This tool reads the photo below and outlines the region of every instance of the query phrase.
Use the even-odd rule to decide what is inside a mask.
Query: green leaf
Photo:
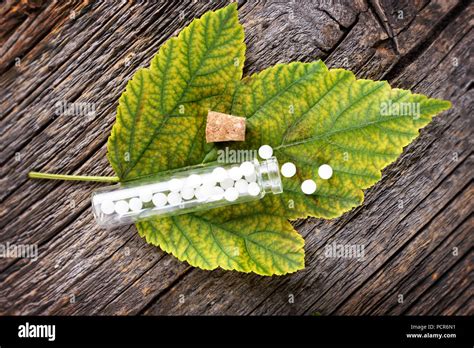
[[[108,158],[121,182],[162,171],[214,160],[220,147],[229,146],[235,149],[256,149],[263,144],[271,144],[280,162],[291,161],[298,167],[297,177],[284,180],[284,194],[270,195],[259,201],[225,207],[202,212],[137,223],[138,232],[147,242],[157,246],[194,266],[209,270],[217,268],[268,275],[280,275],[294,272],[304,267],[304,241],[287,220],[310,216],[333,219],[363,202],[363,191],[380,179],[382,169],[397,158],[405,146],[418,135],[418,130],[428,124],[433,116],[450,106],[449,102],[433,99],[390,87],[387,83],[356,79],[351,72],[339,69],[329,70],[322,62],[281,64],[241,80],[244,57],[243,30],[238,21],[237,7],[234,3],[218,11],[206,13],[201,19],[195,20],[176,37],[164,44],[151,62],[150,68],[140,69],[133,77],[119,101],[117,119],[108,142]],[[246,142],[209,145],[205,143],[204,128],[208,109],[247,117]],[[419,108],[419,116],[405,115],[382,114],[382,107],[389,103],[393,106],[413,105]],[[319,186],[314,195],[304,195],[300,189],[301,181],[311,177]],[[334,168],[334,176],[328,180],[319,180],[316,169],[324,162]]]
[[[238,20],[236,3],[215,12],[208,12],[199,19],[194,21],[176,37],[169,39],[159,50],[158,54],[152,59],[150,68],[140,68],[129,82],[119,101],[116,121],[107,145],[108,151],[108,158],[114,170],[122,181],[128,180],[162,171],[200,162],[206,146],[204,135],[206,115],[209,108],[220,110],[227,104],[235,82],[241,79],[245,50],[243,29]]]
[[[201,269],[210,270],[220,267],[226,270],[235,270],[243,272],[252,272],[262,275],[282,275],[304,268],[304,240],[293,228],[286,218],[275,214],[275,207],[262,202],[236,205],[231,208],[218,208],[199,214],[190,214],[143,222],[137,224],[140,235],[149,243],[160,246],[164,251],[171,253],[181,260],[185,260],[190,264]]]
[[[303,218],[309,216],[329,219],[337,217],[363,202],[363,190],[380,180],[382,169],[397,159],[404,147],[419,135],[419,129],[427,125],[434,115],[451,107],[448,101],[433,99],[401,89],[392,89],[386,81],[357,80],[352,72],[341,69],[328,70],[324,63],[319,61],[311,63],[300,63],[280,64],[243,80],[234,97],[230,113],[247,117],[246,144],[237,144],[233,147],[258,148],[262,143],[271,145],[280,163],[288,161],[295,163],[298,169],[297,175],[291,179],[283,178],[284,194],[270,198],[280,207],[280,213],[290,219]],[[302,181],[310,178],[316,181],[318,189],[313,195],[303,195],[300,188]],[[334,172],[332,179],[322,181],[317,174],[318,167],[323,164],[330,164]]]
[[[153,59],[149,68],[139,69],[129,83],[119,101],[117,119],[108,142],[108,159],[122,182],[158,172],[203,162],[212,145],[206,145],[204,136],[205,122],[208,109],[225,112],[229,109],[236,84],[241,79],[245,48],[243,28],[239,23],[236,3],[215,12],[208,12],[200,19],[195,20],[175,38],[166,42]],[[191,214],[136,224],[138,231],[146,240],[194,266],[206,269],[223,268],[268,275],[292,272],[304,267],[304,241],[284,217],[272,215],[271,210],[263,211],[261,204],[249,204],[232,210],[218,209],[206,215]],[[249,210],[252,205],[257,209]]]

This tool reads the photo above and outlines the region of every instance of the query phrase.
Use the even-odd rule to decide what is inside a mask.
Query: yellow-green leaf
[[[230,107],[235,86],[241,78],[245,49],[243,27],[239,24],[236,4],[232,4],[220,10],[206,13],[202,18],[195,20],[176,37],[166,42],[153,59],[149,68],[140,69],[129,82],[119,101],[117,119],[108,142],[108,159],[122,182],[151,174],[202,162],[211,146],[206,145],[204,136],[205,122],[208,109],[227,111]],[[179,216],[154,220],[137,224],[138,231],[146,240],[194,266],[206,269],[223,268],[268,275],[293,272],[304,267],[303,239],[292,227],[285,217],[273,215],[270,209],[262,210],[262,204],[250,204],[233,210],[217,209],[208,214]]]
[[[278,197],[271,197],[275,205],[280,205],[282,214],[291,219],[306,217],[335,218],[363,202],[363,190],[371,186],[381,178],[381,170],[397,158],[405,146],[418,136],[420,129],[429,123],[434,115],[451,107],[448,101],[433,99],[401,89],[392,89],[386,81],[357,80],[352,72],[341,69],[328,70],[322,61],[311,63],[294,63],[277,65],[243,80],[234,97],[231,113],[247,117],[247,142],[236,147],[257,148],[262,144],[271,144],[280,163],[288,161],[295,163],[298,169],[297,175],[290,179],[284,178],[284,193]],[[304,179],[315,179],[318,189],[313,195],[306,195],[301,192],[300,185]],[[329,180],[321,180],[316,172],[321,164],[329,164],[335,171]]]
[[[196,267],[207,270],[211,270],[220,267],[227,270],[236,270],[242,272],[252,272],[262,275],[281,275],[293,272],[304,268],[304,240],[293,228],[286,218],[276,214],[275,207],[262,201],[248,204],[236,205],[232,207],[214,209],[202,214],[189,214],[143,222],[137,224],[139,232],[149,243],[160,246],[163,250],[170,253]]]
[[[205,14],[199,19],[195,20],[176,37],[169,39],[159,50],[158,54],[152,59],[150,67],[139,69],[129,82],[119,101],[116,121],[107,145],[109,161],[119,178],[123,181],[200,162],[202,154],[206,147],[204,135],[206,115],[209,108],[220,110],[228,95],[232,93],[233,84],[241,78],[245,51],[243,27],[238,23],[237,5],[233,4],[223,9]]]

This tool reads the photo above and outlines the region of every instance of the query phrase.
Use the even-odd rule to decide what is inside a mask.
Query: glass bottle
[[[92,194],[92,208],[97,223],[103,227],[113,227],[153,218],[201,211],[232,204],[236,204],[261,199],[268,191],[278,195],[283,191],[278,162],[275,156],[263,161],[253,160],[240,163],[223,165],[215,162],[166,172],[159,175],[99,189]]]

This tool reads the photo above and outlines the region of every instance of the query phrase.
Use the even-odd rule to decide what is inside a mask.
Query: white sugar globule
[[[320,166],[318,170],[318,174],[321,179],[325,179],[326,180],[332,177],[333,173],[333,170],[331,166],[327,164],[324,164]]]
[[[303,182],[301,185],[301,190],[306,194],[313,194],[316,190],[317,187],[315,182],[313,180],[309,179],[304,181]]]
[[[217,167],[212,171],[212,175],[213,175],[216,182],[221,182],[228,178],[228,173],[226,169],[222,167]]]
[[[234,186],[240,194],[244,194],[248,192],[248,182],[245,180],[243,179],[237,180]]]
[[[225,192],[223,188],[218,186],[214,186],[212,190],[211,197],[210,197],[212,201],[214,201],[221,200],[224,196],[224,192]]]
[[[252,182],[248,184],[248,194],[251,196],[258,196],[261,190],[260,186],[255,182]]]
[[[114,208],[116,213],[120,215],[126,214],[129,210],[129,205],[126,200],[122,200],[115,202]]]
[[[271,146],[267,145],[263,145],[259,148],[258,152],[259,156],[263,159],[269,159],[273,154],[273,150]]]
[[[243,176],[249,176],[255,173],[255,167],[254,163],[248,161],[244,161],[240,166],[241,171]]]
[[[234,186],[234,180],[230,178],[228,178],[224,180],[220,183],[220,185],[224,190],[229,188],[233,186]]]
[[[249,175],[245,175],[245,179],[249,182],[255,182],[257,177],[256,178],[256,174],[255,172]]]
[[[170,205],[178,205],[182,202],[182,198],[180,193],[178,192],[171,192],[167,195],[167,199]]]
[[[167,202],[167,196],[163,193],[157,193],[153,195],[152,201],[155,206],[155,207],[159,208],[165,206]]]
[[[143,205],[142,199],[134,197],[129,200],[129,205],[131,210],[135,212],[139,211],[142,209]]]
[[[196,174],[193,174],[186,178],[185,185],[183,186],[188,187],[195,188],[200,186],[202,182],[202,178],[201,176]]]
[[[183,184],[184,184],[182,179],[174,178],[175,179],[171,179],[168,184],[169,184],[169,190],[173,192],[176,192],[180,190],[181,190],[182,186],[183,188]]]
[[[208,199],[212,194],[213,190],[213,187],[209,186],[202,186],[198,188],[197,188],[195,192],[195,194],[196,198],[200,201],[204,201]]]
[[[183,199],[188,200],[192,199],[194,197],[195,191],[193,187],[189,187],[185,186],[186,187],[183,187],[181,191],[181,195]]]
[[[146,203],[152,201],[153,195],[151,191],[152,190],[147,189],[143,189],[139,191],[139,197],[142,202]]]
[[[111,201],[104,201],[101,205],[101,210],[103,213],[108,215],[113,213],[115,211],[115,207],[113,202]]]
[[[202,176],[202,185],[205,186],[215,186],[217,182],[212,174],[205,174],[203,175]]]
[[[227,189],[226,189],[224,194],[224,198],[228,201],[232,202],[236,200],[239,196],[239,193],[236,188],[232,187],[231,187]]]
[[[236,181],[237,180],[241,179],[243,175],[241,168],[238,166],[234,167],[232,167],[228,172],[231,179]]]
[[[289,178],[294,176],[296,173],[296,167],[293,163],[289,162],[287,162],[283,164],[281,168],[281,174],[285,177]]]

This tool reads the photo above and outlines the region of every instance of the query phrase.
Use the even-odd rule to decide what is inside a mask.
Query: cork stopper
[[[209,111],[207,116],[206,133],[206,139],[207,143],[213,142],[234,141],[245,141],[245,118],[236,116],[230,115],[223,113],[213,111]]]

